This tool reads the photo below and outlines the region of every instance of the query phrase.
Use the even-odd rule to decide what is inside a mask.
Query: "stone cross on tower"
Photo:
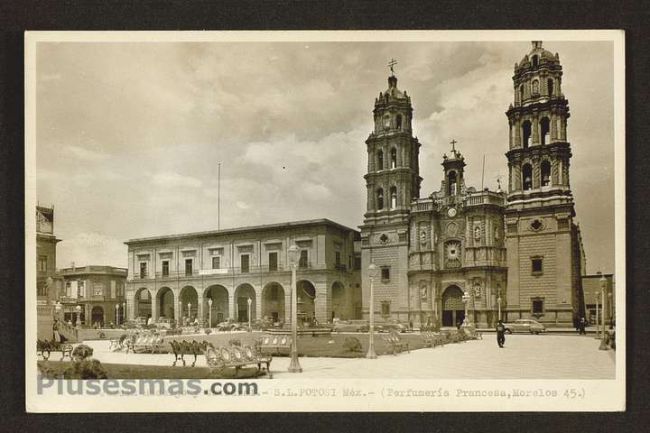
[[[455,152],[455,144],[458,142],[454,139],[451,139],[453,140],[449,143],[452,144],[452,152]]]
[[[388,64],[389,67],[391,72],[391,75],[394,76],[394,67],[398,62],[395,60],[393,59],[392,58]]]

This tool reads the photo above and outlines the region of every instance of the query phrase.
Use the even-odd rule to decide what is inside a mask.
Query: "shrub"
[[[360,352],[362,351],[362,347],[360,341],[355,337],[346,337],[343,343],[343,346],[347,351],[352,352]]]
[[[89,346],[85,344],[81,344],[74,348],[72,352],[72,356],[73,360],[77,361],[81,361],[86,359],[92,356],[93,352],[93,349]]]
[[[100,331],[99,334],[99,339],[105,339],[105,337],[106,337],[104,332]]]
[[[102,366],[100,361],[95,359],[85,359],[78,362],[73,362],[71,367],[70,367],[64,371],[63,376],[66,379],[106,379],[108,378],[106,369]]]
[[[208,335],[212,333],[212,332],[211,328],[205,328],[205,330],[204,331],[206,335]]]

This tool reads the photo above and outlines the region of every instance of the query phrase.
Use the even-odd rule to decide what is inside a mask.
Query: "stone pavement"
[[[497,347],[495,335],[487,333],[483,340],[447,345],[433,349],[427,348],[396,355],[384,355],[375,360],[360,358],[351,359],[304,357],[299,358],[304,373],[292,374],[287,372],[289,357],[275,357],[271,365],[274,378],[385,378],[478,379],[615,379],[615,351],[598,351],[599,341],[590,336],[564,335],[507,335],[504,349]],[[167,354],[126,354],[118,352],[108,352],[108,341],[91,341],[86,343],[95,349],[94,357],[104,363],[116,363],[150,365],[171,365],[174,356]],[[206,366],[204,356],[198,356],[197,366]]]

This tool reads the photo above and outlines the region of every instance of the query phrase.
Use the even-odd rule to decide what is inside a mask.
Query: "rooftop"
[[[252,226],[198,232],[195,232],[148,237],[131,239],[125,242],[126,246],[134,243],[156,241],[179,239],[193,237],[206,237],[218,235],[224,235],[272,230],[282,229],[286,229],[309,226],[320,226],[322,225],[335,227],[342,230],[354,232],[358,234],[358,231],[325,218],[320,219],[306,220]]]

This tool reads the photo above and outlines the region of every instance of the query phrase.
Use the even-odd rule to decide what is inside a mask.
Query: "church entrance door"
[[[450,286],[444,291],[442,299],[442,326],[447,327],[457,326],[462,323],[465,317],[464,310],[464,305],[462,301],[462,297],[463,293],[458,286],[454,285]]]

